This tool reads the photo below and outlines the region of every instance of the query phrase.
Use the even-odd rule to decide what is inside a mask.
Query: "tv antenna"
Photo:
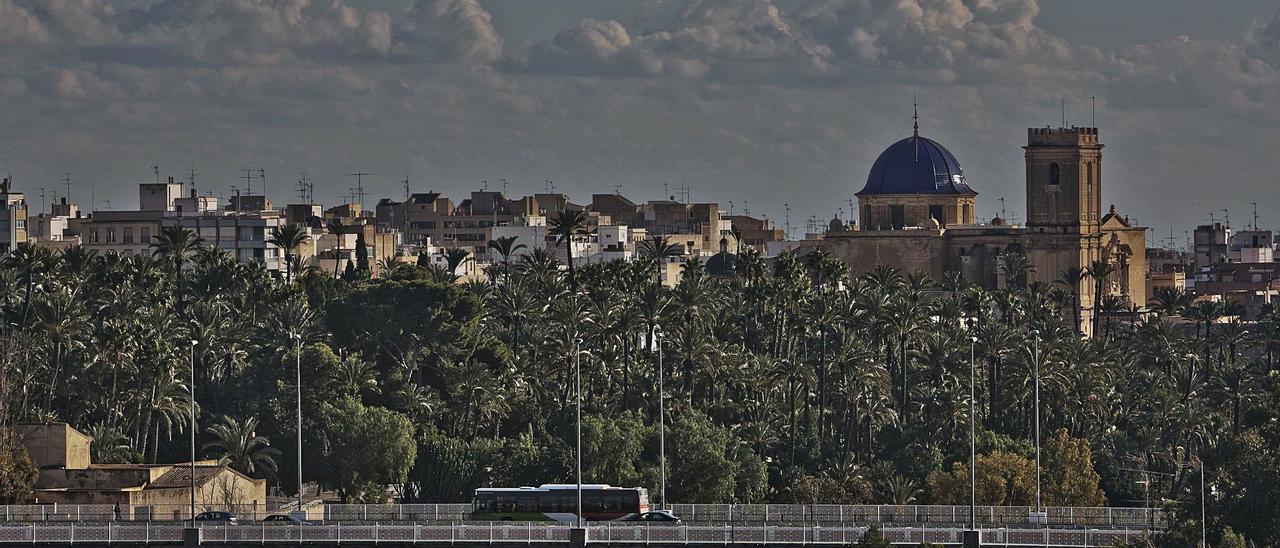
[[[159,168],[158,165],[155,165],[151,166],[151,170],[152,170],[155,178],[155,182],[158,183],[160,182]]]
[[[1096,96],[1091,96],[1091,100],[1092,116],[1091,126],[1095,128],[1097,127],[1096,120]]]
[[[346,173],[346,176],[352,176],[357,178],[357,184],[353,192],[353,200],[358,197],[360,204],[360,208],[363,209],[363,203],[365,192],[363,187],[362,178],[365,176],[375,175],[373,173],[363,172]]]
[[[188,173],[191,186],[193,192],[196,188],[196,179],[199,173],[195,168],[193,163]]]
[[[1224,212],[1224,222],[1225,226],[1229,228],[1231,225],[1230,226],[1229,215],[1229,210],[1224,208],[1224,209],[1220,210]]]
[[[500,182],[502,183],[503,193],[504,197],[505,197],[508,191],[508,183],[507,179],[503,178],[500,178]]]
[[[790,210],[789,203],[784,203],[785,216],[784,219],[785,235],[785,239],[790,239],[791,237],[790,215]]]
[[[614,186],[616,196],[617,195],[621,195],[621,191],[622,185],[620,184],[616,184],[612,186]]]
[[[298,198],[304,202],[308,201],[309,183],[310,180],[305,170],[300,170],[300,177],[298,181]]]
[[[246,185],[244,193],[247,197],[252,195],[251,188],[251,184],[254,177],[254,169],[245,169],[246,175],[241,177],[240,178],[246,181]],[[239,207],[236,209],[239,210]]]
[[[1257,206],[1257,202],[1250,202],[1253,208],[1253,219],[1252,230],[1258,230],[1258,219]]]
[[[746,200],[743,201],[744,207],[744,215],[750,216],[751,212],[749,206],[749,202]]]
[[[553,181],[549,179],[545,179],[544,184],[545,192],[549,194],[553,192],[555,186]]]
[[[734,203],[733,199],[728,201],[729,207],[729,214],[731,217],[734,213]]]
[[[408,201],[411,195],[410,188],[410,179],[408,174],[406,174],[402,182],[404,187],[405,196],[405,200]]]
[[[1004,219],[1007,223],[1008,219],[1006,214],[1005,199],[1002,195],[999,199],[1000,203],[1001,203],[1000,216],[1003,220]]]
[[[267,180],[265,172],[265,169],[260,168],[257,170],[262,183],[262,194],[265,198],[267,194]],[[265,199],[264,202],[265,205]]]
[[[47,208],[46,197],[46,190],[43,186],[39,188],[42,202],[41,210],[43,211]]]

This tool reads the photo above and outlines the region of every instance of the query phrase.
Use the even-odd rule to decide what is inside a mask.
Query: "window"
[[[900,229],[905,227],[905,206],[901,205],[889,205],[890,226],[894,229]]]
[[[1061,176],[1060,171],[1060,167],[1058,163],[1054,162],[1049,164],[1049,185],[1060,185],[1060,180]]]
[[[962,207],[962,217],[960,221],[962,223],[971,223],[973,222],[972,218],[971,207],[969,204],[964,204]]]
[[[107,229],[107,243],[115,243],[116,240],[115,235],[115,229]]]
[[[123,243],[128,244],[133,244],[133,231],[132,227],[123,227]]]
[[[96,230],[94,230],[90,232],[90,241],[95,244],[99,243],[99,232]]]
[[[140,227],[140,243],[149,243],[151,238],[150,229],[149,227]]]

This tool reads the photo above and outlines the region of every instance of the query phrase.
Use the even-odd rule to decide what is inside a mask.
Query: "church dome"
[[[973,195],[978,194],[968,186],[963,171],[954,155],[938,142],[921,136],[917,133],[890,146],[881,154],[873,165],[864,188],[855,195],[859,196],[885,194],[940,194]]]

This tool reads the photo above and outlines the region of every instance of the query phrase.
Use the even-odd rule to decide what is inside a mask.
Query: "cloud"
[[[408,53],[412,58],[475,63],[489,63],[499,60],[503,54],[503,40],[492,24],[492,17],[480,4],[478,0],[420,0],[405,14],[401,38],[408,47]]]

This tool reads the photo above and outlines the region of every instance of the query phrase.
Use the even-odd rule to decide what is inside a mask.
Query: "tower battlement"
[[[1099,145],[1098,128],[1094,127],[1072,127],[1068,128],[1062,127],[1056,128],[1045,127],[1041,128],[1028,128],[1028,146],[1066,146],[1070,147]]]

